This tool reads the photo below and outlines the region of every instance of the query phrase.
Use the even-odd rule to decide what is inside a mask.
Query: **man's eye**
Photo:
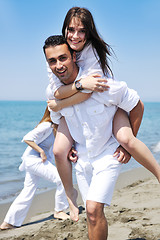
[[[61,57],[60,60],[62,62],[66,60],[68,58],[66,57]]]
[[[50,60],[48,61],[49,65],[57,63],[56,62],[56,60],[52,59],[54,60]]]

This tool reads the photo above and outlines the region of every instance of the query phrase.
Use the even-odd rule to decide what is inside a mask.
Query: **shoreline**
[[[160,229],[159,217],[160,213],[160,205],[159,201],[160,197],[160,188],[158,182],[152,174],[145,169],[140,167],[120,174],[115,189],[111,206],[105,208],[106,217],[109,223],[109,236],[108,240],[133,240],[137,239],[150,240],[160,240],[160,236],[156,229]],[[52,239],[56,240],[63,239],[69,240],[72,239],[87,240],[87,231],[86,216],[80,196],[78,200],[78,204],[82,212],[80,215],[80,220],[76,223],[70,220],[61,221],[53,218],[54,194],[54,189],[46,192],[37,194],[33,200],[32,204],[27,217],[22,227],[20,228],[0,232],[0,239],[6,240],[10,240],[14,239],[19,240],[23,239],[28,240],[33,236],[32,239],[37,240],[41,239]],[[0,204],[0,219],[2,223],[5,213],[7,212],[9,203],[5,204]],[[154,197],[150,192],[154,190],[154,188],[159,190],[154,193],[158,197]],[[148,228],[150,229],[149,235],[143,236],[149,231]],[[52,238],[48,238],[54,234],[56,235]],[[157,206],[159,210],[153,209]],[[72,231],[76,234],[72,236]],[[139,235],[142,238],[138,238],[138,233]],[[136,238],[129,238],[129,236],[134,237]],[[154,222],[157,227],[155,229]],[[144,200],[141,199],[143,195]],[[151,218],[153,218],[153,224],[151,219]],[[152,227],[154,233],[152,234]],[[138,228],[140,224],[141,228]],[[143,231],[140,231],[142,227]]]

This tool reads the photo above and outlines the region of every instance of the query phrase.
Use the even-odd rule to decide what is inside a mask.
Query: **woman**
[[[100,77],[105,75],[107,77],[114,77],[108,63],[108,58],[111,54],[111,49],[109,45],[105,43],[101,37],[99,36],[95,26],[93,18],[90,12],[84,8],[74,7],[69,10],[65,18],[62,30],[62,34],[66,37],[68,43],[73,50],[76,51],[77,61],[78,66],[81,67],[84,73],[84,78],[80,79],[80,82],[83,88],[93,91],[107,91],[109,86],[106,86],[106,80]],[[143,105],[141,101],[137,109],[140,113],[138,122],[134,122],[134,127],[135,131],[133,133],[127,114],[119,108],[116,114],[113,123],[113,133],[122,147],[119,147],[115,153],[119,161],[123,163],[127,163],[131,156],[124,150],[126,149],[135,159],[137,161],[153,173],[160,182],[160,168],[148,148],[141,142],[136,137],[142,118],[143,112]],[[57,168],[65,188],[72,214],[71,218],[76,221],[78,220],[78,209],[76,203],[76,191],[74,190],[71,175],[71,165],[67,160],[68,152],[73,143],[65,122],[62,117],[58,130],[54,145],[54,151]],[[57,99],[72,98],[69,105],[73,105],[79,102],[80,97],[81,97],[76,88],[75,83],[71,84],[70,87],[62,84],[51,72],[48,67],[51,89],[52,87],[52,93]],[[65,100],[57,101],[48,101],[48,105],[53,111],[57,111],[67,105],[66,104]],[[63,142],[67,142],[69,144],[60,144]]]
[[[23,141],[29,145],[26,149],[22,157],[22,163],[19,167],[20,171],[26,170],[26,174],[24,184],[24,188],[18,196],[14,201],[8,211],[3,223],[1,224],[0,228],[3,230],[21,226],[26,216],[38,186],[38,182],[41,177],[51,182],[56,183],[57,187],[55,195],[55,209],[54,218],[65,219],[70,218],[63,210],[68,208],[68,204],[63,186],[59,176],[56,168],[53,164],[53,154],[52,150],[54,141],[53,126],[50,117],[50,113],[47,106],[43,117],[39,124],[34,129],[24,136]]]

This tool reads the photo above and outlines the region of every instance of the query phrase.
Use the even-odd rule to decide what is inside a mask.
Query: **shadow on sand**
[[[54,220],[59,220],[61,219],[54,218],[53,214],[45,218],[42,218],[42,219],[27,223],[22,225],[22,227],[35,224],[47,221],[52,220],[56,219]],[[79,209],[79,214],[80,214],[86,209],[82,206],[80,206]],[[66,213],[69,215],[69,212]]]

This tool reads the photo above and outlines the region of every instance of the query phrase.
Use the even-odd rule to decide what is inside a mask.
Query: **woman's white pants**
[[[10,207],[8,211],[4,220],[6,222],[14,226],[21,226],[27,214],[34,196],[37,188],[38,186],[38,182],[40,178],[43,178],[54,183],[56,183],[57,187],[55,195],[55,211],[61,211],[67,208],[68,208],[68,202],[65,193],[64,188],[61,181],[56,168],[51,162],[47,160],[43,163],[41,159],[41,158],[34,157],[36,158],[30,158],[28,157],[22,161],[25,161],[25,163],[26,177],[25,175],[24,187],[20,194],[18,196],[14,201]]]

